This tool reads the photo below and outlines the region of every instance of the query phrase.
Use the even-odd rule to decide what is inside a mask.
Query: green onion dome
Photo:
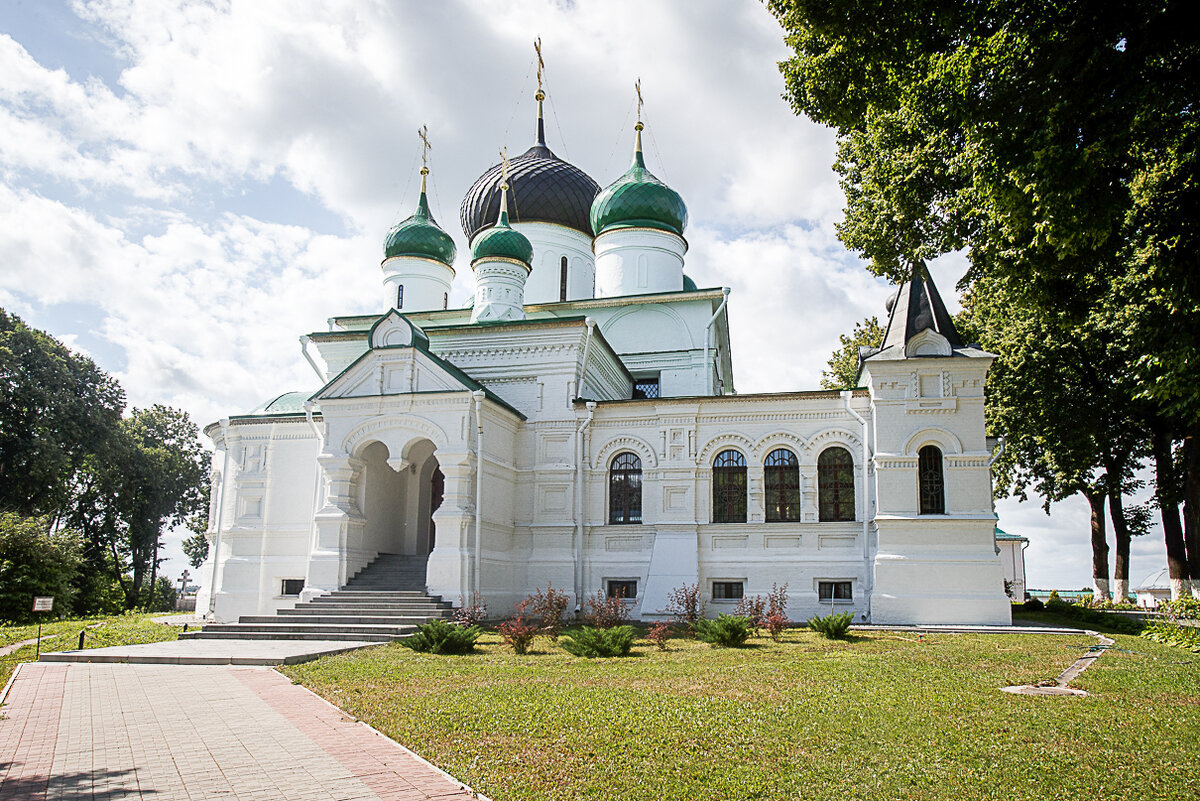
[[[591,206],[590,218],[594,234],[598,235],[609,230],[640,227],[664,230],[682,236],[687,220],[687,209],[680,195],[657,178],[646,168],[640,145],[640,129],[633,162],[629,170],[616,181],[600,192]]]
[[[417,208],[414,214],[396,225],[390,230],[385,241],[385,259],[400,256],[408,256],[432,259],[451,267],[456,255],[456,246],[449,234],[439,227],[430,212],[422,176],[422,189]]]
[[[694,280],[684,273],[683,278],[683,291],[697,291],[698,288]]]
[[[527,237],[510,226],[506,208],[502,207],[498,222],[492,227],[478,234],[472,246],[472,260],[504,258],[520,261],[528,267],[532,264],[533,248]]]

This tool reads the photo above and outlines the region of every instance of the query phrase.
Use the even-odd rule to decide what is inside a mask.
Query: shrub
[[[1172,601],[1167,601],[1159,604],[1157,611],[1171,621],[1188,620],[1200,620],[1200,600],[1192,596],[1185,596]]]
[[[575,656],[588,658],[625,656],[629,653],[635,638],[635,631],[631,625],[619,625],[605,629],[601,629],[585,626],[578,633],[565,635],[560,643],[565,650]]]
[[[685,584],[671,590],[668,596],[668,605],[664,611],[672,616],[675,623],[685,628],[688,633],[694,636],[697,622],[704,617],[705,604],[702,600],[698,583],[689,585]]]
[[[595,596],[588,600],[588,610],[584,617],[585,623],[597,629],[610,629],[624,624],[628,619],[628,608],[621,597],[607,597],[603,590],[598,590]]]
[[[656,645],[659,650],[667,650],[667,642],[670,638],[672,633],[672,623],[665,621],[660,621],[651,625],[647,634],[647,638]]]
[[[501,622],[497,628],[505,643],[512,646],[515,653],[521,655],[526,654],[529,646],[536,636],[540,628],[538,624],[525,616],[528,609],[532,604],[533,598],[528,598],[515,606],[516,615]]]
[[[767,600],[761,596],[744,596],[739,601],[732,614],[736,617],[744,617],[748,619],[752,635],[757,635],[757,630],[764,625],[766,611]]]
[[[1042,611],[1045,607],[1042,601],[1036,598],[1031,598],[1020,605],[1026,611]]]
[[[722,614],[715,620],[702,619],[697,622],[696,629],[697,638],[714,646],[729,647],[737,647],[743,645],[751,635],[754,628],[750,619],[745,616]]]
[[[72,607],[74,591],[72,583],[81,567],[83,544],[79,535],[67,529],[50,532],[47,518],[24,518],[12,513],[0,513],[0,621],[19,623],[34,621],[37,616],[32,611],[33,596],[54,596],[54,616],[66,614]],[[46,613],[39,613],[43,620],[50,616]]]
[[[437,619],[421,625],[413,635],[399,640],[401,644],[415,651],[437,654],[461,654],[473,651],[476,640],[481,633],[478,627],[464,627],[445,620]]]
[[[472,602],[468,604],[461,595],[459,599],[459,606],[452,611],[452,619],[457,625],[468,627],[481,625],[487,618],[487,608],[482,597],[476,593],[472,597]]]
[[[772,640],[778,641],[783,631],[790,623],[786,613],[788,598],[788,584],[786,583],[781,587],[773,583],[771,592],[767,595],[767,609],[762,624],[767,631]]]
[[[1156,620],[1150,624],[1142,631],[1141,636],[1165,644],[1183,648],[1200,653],[1200,629],[1163,620]]]
[[[844,638],[854,617],[852,611],[835,614],[831,614],[824,617],[814,616],[808,623],[809,627],[828,639],[839,639]]]
[[[564,624],[564,616],[569,604],[569,596],[564,592],[554,589],[550,582],[544,595],[539,588],[531,600],[533,614],[538,618],[542,633],[546,634],[553,640],[557,640]]]

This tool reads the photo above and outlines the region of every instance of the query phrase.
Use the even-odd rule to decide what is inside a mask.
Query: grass
[[[1116,637],[1125,652],[1111,651],[1075,683],[1095,695],[1085,698],[1041,698],[1003,694],[997,688],[1054,677],[1094,642],[1093,638],[1034,635],[913,635],[873,633],[830,642],[804,630],[789,630],[781,643],[755,638],[747,649],[722,649],[676,638],[665,652],[640,639],[629,658],[576,660],[542,637],[528,656],[516,656],[493,634],[483,635],[476,655],[439,658],[388,645],[284,668],[286,674],[495,799],[788,799],[1200,798],[1200,662],[1191,653],[1133,637]]]
[[[177,639],[178,631],[176,627],[154,622],[152,618],[161,617],[163,613],[150,613],[88,618],[57,620],[43,624],[41,648],[43,652],[75,649],[78,645],[78,633],[86,628],[85,649],[173,640]],[[37,650],[33,643],[0,658],[0,689],[5,685],[18,662],[34,661]],[[30,626],[0,626],[0,647],[37,637],[37,624]]]

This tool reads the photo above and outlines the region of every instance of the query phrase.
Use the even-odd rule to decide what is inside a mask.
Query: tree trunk
[[[1106,492],[1089,489],[1083,491],[1091,510],[1091,541],[1093,557],[1093,578],[1096,600],[1109,600],[1109,569],[1108,562],[1109,548],[1106,537],[1106,529],[1104,503]]]
[[[1120,602],[1125,601],[1129,596],[1129,563],[1131,536],[1123,508],[1123,498],[1120,492],[1110,492],[1108,497],[1109,503],[1109,512],[1113,524],[1115,544],[1114,573],[1114,583],[1113,596],[1115,601]]]
[[[1191,588],[1194,597],[1200,598],[1200,423],[1193,423],[1188,430],[1184,445],[1184,460],[1185,476],[1183,509],[1184,527],[1184,535]]]
[[[1172,600],[1176,600],[1187,592],[1190,577],[1184,538],[1179,511],[1172,449],[1173,439],[1163,423],[1156,421],[1153,427],[1152,443],[1160,511],[1163,525]]]

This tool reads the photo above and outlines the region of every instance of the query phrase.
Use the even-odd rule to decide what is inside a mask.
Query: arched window
[[[854,475],[852,457],[846,449],[839,447],[831,447],[821,452],[817,462],[818,473],[819,521],[851,521],[855,520]]]
[[[444,293],[443,296],[443,310],[449,309],[448,308],[448,293]]]
[[[397,292],[396,309],[403,309],[404,293],[404,285],[400,284],[397,288]]]
[[[769,454],[764,463],[764,480],[766,496],[766,522],[800,522],[800,501],[798,460],[792,451],[780,447]]]
[[[621,452],[611,462],[609,474],[610,507],[609,524],[642,523],[642,470],[640,458],[631,452]]]
[[[942,452],[936,446],[928,445],[921,448],[918,453],[918,474],[920,514],[945,514],[943,460]]]
[[[719,453],[714,462],[712,483],[713,523],[746,522],[747,506],[747,481],[745,457],[738,450],[728,449]]]
[[[561,257],[560,268],[560,301],[567,301],[568,270],[568,260],[565,255]]]

